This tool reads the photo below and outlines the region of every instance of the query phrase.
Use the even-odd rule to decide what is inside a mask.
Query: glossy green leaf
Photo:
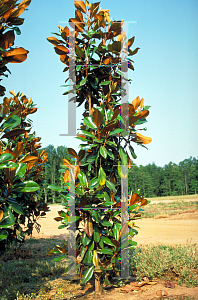
[[[92,262],[93,258],[93,251],[91,251],[87,250],[84,257],[83,262],[84,263],[90,264]]]
[[[85,117],[83,120],[84,124],[88,126],[89,128],[93,129],[97,129],[97,127],[93,121],[91,117]]]
[[[90,57],[91,59],[95,53],[97,49],[96,45],[92,50],[91,48],[92,51],[92,53]]]
[[[92,266],[87,270],[85,272],[83,275],[82,282],[82,284],[84,284],[92,278],[95,266],[94,265]]]
[[[104,168],[100,167],[98,175],[98,177],[100,181],[100,185],[104,185],[106,181],[106,174],[103,169]]]
[[[63,224],[59,226],[58,229],[61,229],[67,227],[67,225],[65,224]]]
[[[21,123],[21,118],[20,118],[16,115],[12,115],[9,117],[8,118],[2,125],[1,128],[13,128],[17,126]]]
[[[121,229],[121,224],[117,222],[114,226],[112,230],[114,235],[115,240],[117,240],[118,242],[119,237],[119,233]]]
[[[10,205],[10,206],[16,213],[24,215],[24,212],[20,205],[16,204],[18,203],[13,203],[8,200],[8,202]]]
[[[20,36],[21,32],[20,29],[18,28],[20,27],[13,27],[13,28],[18,36],[19,34]]]
[[[89,182],[89,187],[90,189],[97,188],[99,185],[99,180],[100,182],[99,178],[95,177]]]
[[[113,154],[110,150],[106,149],[107,150],[107,154],[113,159],[115,159],[114,155]]]
[[[7,209],[7,215],[9,219],[10,224],[11,223],[15,223],[16,219],[16,216],[15,218],[13,214],[10,209],[11,208],[13,207],[10,205],[10,208]],[[5,207],[4,210],[5,212]],[[8,202],[9,204],[9,201]]]
[[[32,181],[25,181],[21,184],[15,185],[13,190],[17,192],[33,192],[37,191],[40,187],[39,186],[36,182]]]
[[[131,154],[134,159],[138,158],[137,157],[137,156],[134,151],[134,150],[130,145],[129,148]]]
[[[78,175],[78,177],[82,186],[87,187],[88,185],[88,183],[86,175],[81,171],[80,171]]]
[[[7,235],[1,234],[0,235],[0,239],[1,241],[6,239],[7,237]]]
[[[106,144],[107,144],[113,147],[113,148],[117,148],[117,144],[111,141],[109,141],[107,140]]]
[[[88,251],[92,251],[94,248],[94,242],[93,240],[88,249]]]
[[[108,85],[112,82],[110,81],[104,81],[100,83],[99,82],[99,86],[104,85]]]
[[[86,246],[91,242],[92,238],[93,237],[88,237],[85,231],[84,231],[82,239],[82,242],[83,246]]]
[[[4,163],[13,159],[13,155],[12,155],[9,153],[3,153],[0,157],[0,164]]]
[[[103,220],[99,222],[103,225],[101,226],[108,227],[112,227],[112,225],[109,221]]]
[[[105,206],[110,206],[114,205],[114,203],[110,201],[108,201],[102,204]]]
[[[66,258],[65,254],[64,257],[62,254],[62,256],[54,258],[54,261],[57,262],[62,260]]]
[[[17,168],[18,166],[18,164],[11,161],[8,161],[2,164],[0,164],[0,169],[9,168]]]
[[[121,133],[121,129],[120,128],[116,128],[118,129],[115,129],[109,133],[109,136],[116,135],[120,133]]]
[[[106,191],[104,193],[104,198],[106,202],[110,202],[111,200],[111,199]]]
[[[87,77],[86,77],[80,81],[80,86],[84,85],[86,83],[87,79]]]
[[[83,134],[87,135],[86,136],[95,138],[95,135],[87,131],[83,130],[81,130]]]
[[[100,234],[99,227],[95,225],[94,226],[94,234],[93,232],[94,236],[94,241],[97,243],[101,242],[100,241]]]
[[[0,224],[0,228],[9,228],[13,226],[14,224],[15,223],[11,223],[7,224],[2,224],[4,225]]]
[[[114,254],[113,250],[112,250],[108,248],[104,248],[100,250],[99,249],[98,253],[101,253],[109,255],[113,255]]]
[[[127,156],[127,155],[121,147],[120,146],[119,152],[120,158],[121,156],[122,165],[128,165]]]
[[[107,156],[107,151],[105,147],[104,146],[100,146],[100,153],[106,160]]]
[[[114,190],[116,190],[115,185],[111,182],[108,180],[106,180],[106,185],[109,189]]]
[[[93,210],[95,209],[91,210],[90,211],[90,212],[92,216],[96,222],[97,223],[99,223],[98,217],[98,213],[97,210]]]
[[[103,242],[104,243],[108,245],[112,246],[116,247],[115,246],[108,237],[102,236],[101,235],[101,239]]]
[[[100,248],[104,248],[104,244],[102,240],[100,240],[99,243]]]
[[[23,177],[25,173],[27,168],[27,164],[23,163],[19,163],[19,165],[17,169],[16,170],[15,176],[17,176],[21,178]]]

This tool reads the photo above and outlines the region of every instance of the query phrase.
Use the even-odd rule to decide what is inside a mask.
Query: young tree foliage
[[[26,60],[29,51],[26,50],[22,47],[18,47],[14,48],[15,34],[20,35],[21,32],[18,26],[22,25],[24,23],[24,19],[19,17],[26,9],[30,5],[31,0],[24,0],[19,3],[18,4],[18,0],[1,0],[0,3],[0,76],[8,77],[8,72],[11,73],[7,66],[8,63],[20,63]],[[5,87],[0,84],[0,96],[5,96]]]
[[[38,150],[41,146],[39,142],[41,138],[35,137],[35,132],[31,133],[32,125],[32,121],[26,117],[38,111],[31,98],[29,99],[22,93],[15,93],[10,91],[11,97],[4,97],[3,101],[0,105],[0,249],[5,250],[6,244],[23,241],[26,234],[31,235],[34,227],[39,231],[41,226],[37,223],[40,216],[44,216],[49,207],[42,201],[38,201],[37,197],[39,186],[44,179],[43,173],[43,169],[48,159],[47,154],[44,150],[39,153]],[[19,63],[24,61],[27,57],[28,51],[21,47],[14,48],[15,33],[20,34],[19,25],[23,24],[24,19],[19,17],[29,5],[32,0],[24,0],[19,3],[15,0],[0,0],[0,76],[7,76],[6,72],[10,72],[6,65],[9,63]],[[0,85],[0,96],[5,95],[5,88]]]
[[[73,170],[76,184],[75,195],[75,219],[70,213],[67,200],[65,204],[66,212],[60,211],[56,221],[61,221],[62,225],[58,227],[70,229],[76,221],[76,240],[77,250],[73,249],[77,264],[77,271],[83,283],[95,278],[95,289],[99,293],[101,280],[108,284],[110,278],[119,274],[118,263],[121,251],[121,238],[131,237],[128,242],[128,250],[137,245],[132,238],[137,232],[134,228],[134,222],[129,222],[125,229],[121,224],[121,203],[126,203],[125,209],[129,211],[129,221],[141,217],[141,207],[149,202],[137,193],[127,195],[129,199],[121,199],[120,183],[117,178],[127,178],[127,173],[123,171],[121,166],[126,165],[130,167],[133,163],[131,157],[136,158],[132,144],[134,142],[143,146],[151,142],[151,138],[145,136],[138,132],[136,125],[144,124],[149,113],[148,108],[144,104],[144,99],[136,98],[130,103],[120,104],[120,98],[124,91],[121,82],[121,60],[120,53],[122,44],[126,39],[126,35],[122,29],[123,21],[115,21],[110,19],[109,10],[99,8],[100,2],[91,4],[87,1],[75,1],[75,18],[69,18],[70,22],[75,25],[75,67],[73,75],[70,71],[70,78],[76,78],[76,82],[73,86],[73,90],[76,94],[76,101],[80,107],[83,103],[85,108],[79,134],[75,137],[83,142],[78,153],[73,148],[68,148],[69,155],[63,159],[61,179],[67,189],[72,180],[69,169]],[[72,32],[68,26],[64,27],[59,26],[59,33],[54,37],[47,38],[54,46],[55,52],[60,56],[60,60],[66,65],[64,71],[69,70],[71,53],[69,53]],[[128,40],[126,47],[128,54],[128,68],[134,71],[132,56],[137,53],[139,48],[131,50],[134,40],[134,36]],[[59,259],[63,258],[67,253],[65,246],[61,247],[57,245],[55,250],[51,250],[48,254],[59,251],[64,254]],[[50,186],[50,188],[65,194],[64,188]],[[63,95],[70,94],[71,86]],[[67,271],[73,266],[69,264]],[[66,82],[70,79],[68,75]]]

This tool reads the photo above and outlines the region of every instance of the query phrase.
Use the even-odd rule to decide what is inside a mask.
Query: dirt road
[[[167,244],[171,245],[178,244],[184,244],[188,241],[191,241],[191,243],[198,243],[198,210],[193,213],[184,213],[177,215],[171,216],[167,218],[156,219],[150,218],[146,218],[136,221],[136,225],[140,227],[138,230],[138,235],[133,239],[139,243],[137,244]],[[43,238],[56,237],[60,235],[64,238],[68,237],[67,236],[67,231],[64,229],[58,229],[58,226],[62,224],[53,219],[58,216],[58,211],[64,208],[63,206],[59,205],[53,205],[49,207],[51,211],[47,213],[46,218],[40,219],[38,223],[42,226],[39,235],[34,229],[33,237],[38,238]]]

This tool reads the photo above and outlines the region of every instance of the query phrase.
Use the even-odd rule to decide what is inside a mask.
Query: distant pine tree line
[[[198,193],[198,161],[195,157],[191,157],[182,161],[177,164],[170,162],[162,167],[156,166],[154,162],[145,166],[132,166],[128,171],[128,185],[129,191],[135,192],[140,188],[140,194],[145,195],[149,198],[154,197],[171,196],[195,194]],[[44,172],[45,174],[45,180],[40,189],[40,193],[37,198],[44,198],[46,203],[58,203],[65,202],[64,196],[47,188],[52,184],[61,187],[63,184],[60,178],[61,173],[58,171],[63,164],[62,159],[65,158],[68,153],[67,147],[63,146],[59,146],[56,148],[52,145],[48,145],[47,147],[40,149],[41,152],[44,148],[48,155],[48,162]],[[120,178],[118,178],[118,182],[120,182]]]

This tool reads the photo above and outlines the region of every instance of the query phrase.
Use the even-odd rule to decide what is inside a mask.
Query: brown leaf
[[[0,45],[1,48],[6,49],[10,47],[14,44],[15,37],[14,32],[14,30],[10,30],[8,31],[4,34],[1,36]]]
[[[99,127],[101,124],[103,120],[103,115],[98,109],[94,109],[93,113],[92,117],[93,115],[93,120],[96,126]]]
[[[0,212],[0,222],[2,220],[4,213],[1,209]]]
[[[144,206],[148,204],[148,200],[146,199],[142,199],[141,204],[141,206]]]
[[[120,243],[116,240],[112,238],[111,237],[111,242],[117,247],[119,248],[120,247]]]
[[[10,115],[10,116],[13,115],[18,115],[16,116],[20,117],[21,111],[20,107],[19,109],[14,110]],[[16,103],[16,99],[14,99],[14,100],[17,105],[19,105],[19,103]]]
[[[8,138],[20,135],[21,134],[23,134],[27,131],[24,129],[17,129],[13,130],[4,134],[1,138]]]
[[[6,52],[2,54],[3,59],[6,59],[4,60],[10,63],[20,63],[26,60],[27,58],[27,54],[30,52],[21,47],[20,47],[15,49],[8,51],[10,52]]]
[[[97,3],[90,4],[90,6],[89,6],[91,14],[90,13],[90,18],[92,18],[97,12],[98,11],[100,2],[95,2]]]
[[[78,10],[76,10],[75,13],[75,17],[79,22],[83,22],[83,17],[82,13]]]
[[[23,163],[28,162],[33,164],[34,162],[38,161],[38,157],[34,156],[27,156],[19,162]]]
[[[140,102],[140,108],[143,108],[144,106],[144,98],[142,98]]]
[[[84,29],[85,23],[84,22],[80,22],[80,24],[78,20],[74,18],[70,18],[69,21],[70,22],[74,23],[75,25],[75,30],[78,32],[82,32],[84,31],[83,27]]]
[[[169,294],[167,292],[163,290],[160,290],[156,292],[157,296],[162,297],[162,296],[166,296]]]
[[[148,110],[144,110],[140,112],[137,116],[138,119],[145,118],[149,115],[149,111]]]
[[[86,152],[84,151],[86,150],[81,149],[78,154],[78,161],[80,162],[84,157]]]
[[[133,38],[128,39],[128,47],[130,48],[132,45],[134,41],[135,37],[131,37]]]
[[[130,285],[126,285],[120,289],[122,290],[120,291],[124,292],[129,293],[127,292],[133,291],[133,287]]]
[[[71,164],[67,159],[62,159],[63,162],[65,166],[69,167]]]
[[[136,193],[135,193],[131,196],[130,201],[130,205],[131,207],[134,203],[135,204],[139,203],[141,199],[139,195]]]
[[[175,288],[175,285],[172,283],[168,281],[165,281],[165,287],[168,288],[173,288],[171,289]]]
[[[22,7],[27,8],[31,2],[31,0],[24,0],[17,6],[19,7],[24,6]]]
[[[149,144],[152,140],[152,138],[141,135],[143,134],[137,133],[136,134],[137,138],[139,138],[142,142],[144,144]]]
[[[22,154],[23,150],[23,142],[19,142],[19,144],[18,142],[14,152],[16,158],[17,158]]]
[[[59,55],[65,55],[69,52],[67,48],[65,46],[61,45],[57,45],[55,48],[55,52]]]
[[[76,8],[85,13],[86,13],[86,7],[84,2],[82,1],[75,1],[74,4]]]
[[[56,46],[60,44],[61,42],[61,41],[54,37],[48,37],[47,40],[51,43]]]
[[[69,170],[66,170],[64,174],[64,183],[70,182],[69,181]]]
[[[133,100],[132,103],[133,106],[135,111],[136,111],[139,106],[141,101],[140,100],[139,96]]]
[[[76,152],[73,148],[68,148],[68,153],[74,157],[74,158],[78,158],[78,156]]]
[[[119,114],[120,116],[120,108],[119,108],[115,109],[115,110],[111,119],[112,122]]]
[[[63,218],[61,217],[55,217],[54,220],[58,221],[62,221]]]

